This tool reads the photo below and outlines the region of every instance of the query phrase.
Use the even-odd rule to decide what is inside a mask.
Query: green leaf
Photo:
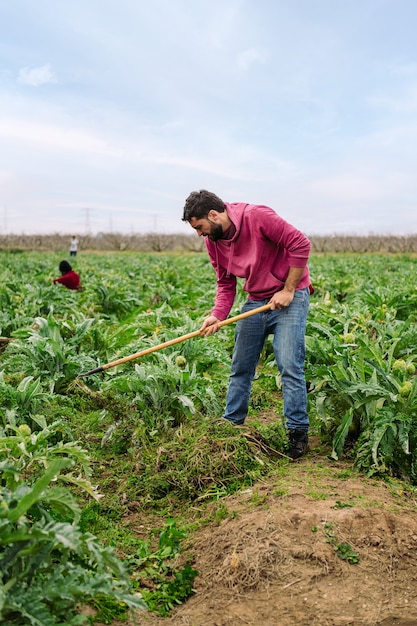
[[[62,487],[50,487],[40,499],[42,502],[47,503],[56,510],[63,516],[71,516],[73,523],[78,523],[81,513],[81,509],[72,493],[69,490]]]
[[[178,399],[180,400],[181,404],[189,409],[192,414],[194,414],[196,410],[193,401],[188,397],[184,395],[178,395]]]
[[[27,494],[21,499],[16,508],[11,510],[9,514],[9,518],[11,522],[15,522],[31,508],[37,501],[41,499],[43,493],[53,479],[64,469],[73,464],[72,459],[58,459],[51,462],[51,463],[46,469],[44,473],[35,483]]]
[[[341,453],[343,449],[346,438],[349,432],[350,426],[352,425],[353,417],[354,413],[353,408],[349,408],[345,413],[333,439],[333,448],[331,456],[333,459],[338,460]]]
[[[372,457],[375,465],[378,467],[379,463],[378,458],[378,453],[380,450],[380,448],[383,448],[382,443],[388,432],[391,430],[395,436],[397,429],[395,423],[391,421],[386,421],[378,426],[373,432],[371,437],[372,443]]]

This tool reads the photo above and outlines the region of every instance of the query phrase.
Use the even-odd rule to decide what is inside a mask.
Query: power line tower
[[[94,210],[88,207],[87,208],[83,208],[82,210],[85,214],[85,233],[88,235],[92,234],[91,233],[90,213]]]

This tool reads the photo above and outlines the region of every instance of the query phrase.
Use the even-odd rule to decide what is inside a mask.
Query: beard
[[[207,235],[210,240],[214,242],[220,240],[223,236],[223,230],[221,225],[217,224],[215,224],[209,220],[208,220],[210,224],[210,231]]]

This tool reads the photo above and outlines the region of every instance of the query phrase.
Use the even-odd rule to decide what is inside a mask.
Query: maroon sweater
[[[301,289],[310,286],[310,278],[307,264],[311,244],[307,237],[277,214],[274,210],[266,206],[241,203],[229,203],[225,202],[227,213],[236,230],[231,239],[221,239],[215,242],[206,237],[205,242],[211,262],[217,274],[217,287],[215,305],[210,313],[222,321],[227,318],[235,299],[237,278],[245,279],[243,287],[251,300],[268,300],[284,285],[291,267],[304,268],[303,275],[296,289]]]
[[[60,283],[67,287],[67,288],[72,290],[76,290],[80,289],[80,277],[73,269],[71,271],[65,274],[60,277],[53,280],[54,283]]]

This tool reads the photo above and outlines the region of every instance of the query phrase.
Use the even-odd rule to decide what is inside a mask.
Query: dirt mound
[[[194,557],[194,567],[200,572],[195,582],[196,594],[164,619],[148,613],[140,616],[139,623],[154,626],[256,626],[343,626],[347,625],[400,626],[417,625],[417,503],[415,494],[393,481],[386,483],[353,475],[347,464],[333,462],[313,450],[306,457],[278,472],[274,479],[225,499],[222,503],[227,509],[227,517],[219,524],[208,525],[192,534],[186,552]]]

